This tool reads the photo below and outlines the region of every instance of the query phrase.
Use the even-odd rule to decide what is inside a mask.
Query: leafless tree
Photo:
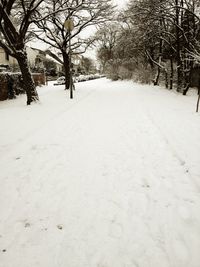
[[[183,92],[185,94],[188,89],[190,81],[190,76],[193,66],[192,54],[198,54],[200,37],[199,12],[200,0],[194,0],[130,0],[128,7],[122,15],[123,18],[126,23],[126,33],[129,33],[124,43],[121,47],[127,47],[127,42],[131,43],[129,51],[129,57],[131,52],[133,57],[137,57],[141,54],[141,61],[146,58],[146,62],[150,65],[154,76],[153,80],[155,85],[159,84],[160,73],[164,74],[166,78],[166,85],[168,88],[168,79],[172,90],[174,79],[177,84],[177,91]]]
[[[100,62],[101,63],[103,72],[105,71],[106,65],[107,64],[109,64],[109,61],[113,59],[114,55],[114,48],[117,42],[117,37],[119,34],[120,28],[118,23],[116,26],[116,23],[111,22],[104,25],[104,26],[99,28],[95,36],[97,49],[97,55],[98,59]]]
[[[102,1],[94,0],[67,0],[69,1],[61,0],[51,0],[41,15],[38,11],[36,24],[39,30],[38,33],[36,31],[37,38],[43,41],[51,47],[50,53],[55,56],[56,52],[61,54],[62,58],[61,59],[57,56],[58,60],[63,63],[65,71],[66,83],[66,89],[68,89],[70,84],[70,68],[69,64],[70,54],[79,54],[85,52],[88,46],[93,42],[94,38],[80,38],[80,34],[83,33],[86,28],[90,28],[92,34],[94,30],[94,26],[104,23],[108,20],[112,18],[114,12],[114,8],[111,0],[100,0]],[[64,26],[65,20],[73,20],[74,27],[72,32],[67,31]],[[69,51],[69,42],[71,39],[71,51]],[[56,12],[60,9],[67,10],[64,12]],[[53,16],[47,16],[50,12]],[[44,13],[46,13],[46,17],[44,20]]]
[[[43,0],[33,0],[29,1],[23,0],[0,0],[0,33],[1,31],[0,45],[6,52],[17,60],[22,74],[24,89],[27,95],[27,102],[28,106],[32,101],[38,100],[38,96],[33,79],[32,78],[28,64],[27,56],[25,47],[26,39],[27,41],[31,33],[27,33],[33,20],[35,12],[38,8],[43,2]]]
[[[30,105],[32,101],[35,101],[39,99],[33,79],[31,75],[27,58],[26,48],[26,44],[34,35],[35,27],[35,23],[44,19],[47,19],[50,15],[55,17],[57,12],[60,14],[64,13],[67,9],[63,5],[59,5],[57,10],[52,10],[53,14],[49,12],[50,10],[49,6],[51,6],[52,2],[51,0],[29,0],[31,1],[23,0],[0,0],[0,45],[9,55],[17,59],[22,74],[24,89],[27,95],[27,104]],[[66,3],[70,1],[60,1],[66,4]]]

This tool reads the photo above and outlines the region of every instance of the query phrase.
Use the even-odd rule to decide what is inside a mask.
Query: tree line
[[[161,81],[165,82],[165,86],[171,90],[175,84],[177,91],[186,94],[189,88],[191,79],[192,71],[199,66],[200,52],[200,0],[130,0],[126,8],[118,15],[118,23],[109,23],[106,27],[98,29],[97,36],[99,45],[98,52],[98,57],[104,70],[112,79],[125,78],[131,78],[145,83],[152,82],[157,86]]]

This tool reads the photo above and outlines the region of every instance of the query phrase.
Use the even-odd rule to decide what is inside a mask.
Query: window
[[[5,59],[9,61],[9,55],[6,51],[5,54]]]

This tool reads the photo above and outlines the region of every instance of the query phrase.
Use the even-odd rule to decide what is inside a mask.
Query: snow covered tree
[[[24,89],[27,95],[27,104],[30,105],[32,101],[38,100],[38,96],[34,82],[30,72],[26,53],[25,44],[28,39],[30,35],[29,29],[32,22],[34,18],[34,15],[39,6],[42,4],[43,0],[33,0],[29,1],[23,0],[0,0],[0,33],[1,31],[0,45],[6,52],[17,60],[22,74]]]
[[[177,91],[185,93],[187,92],[190,82],[190,74],[192,71],[194,60],[191,58],[199,54],[200,28],[199,20],[200,8],[200,0],[186,0],[130,0],[126,9],[121,15],[121,20],[124,26],[121,32],[121,37],[118,38],[117,43],[115,47],[114,58],[123,60],[128,62],[128,58],[139,66],[142,61],[141,75],[145,73],[144,69],[146,68],[147,72],[151,69],[151,74],[148,78],[152,80],[156,86],[161,78],[165,77],[166,88],[170,85],[171,90],[175,81],[177,85]],[[137,68],[133,71],[137,72],[139,68]],[[131,62],[127,66],[131,67]]]

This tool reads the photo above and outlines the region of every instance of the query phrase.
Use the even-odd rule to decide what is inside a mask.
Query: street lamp
[[[70,98],[73,99],[73,83],[72,70],[71,65],[72,67],[71,51],[71,33],[74,28],[74,24],[72,20],[73,19],[66,19],[64,23],[64,26],[67,31],[68,31],[69,35],[69,65],[70,81]]]

